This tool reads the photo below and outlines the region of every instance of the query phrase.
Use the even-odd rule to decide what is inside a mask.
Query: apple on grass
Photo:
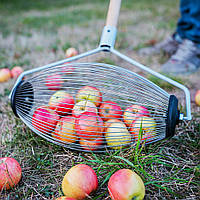
[[[76,199],[64,196],[60,197],[59,197],[54,200],[76,200]]]
[[[145,187],[143,182],[140,176],[138,175],[133,171],[129,169],[120,169],[111,176],[108,183],[108,190],[112,200],[143,200],[145,195]]]
[[[196,94],[195,95],[195,101],[196,105],[200,106],[200,90],[197,90]]]
[[[19,164],[14,158],[8,157],[1,157],[0,160],[0,191],[4,190],[8,190],[8,189],[12,188],[18,184],[21,178],[22,174],[22,170]]]
[[[85,86],[81,88],[78,92],[76,96],[76,101],[78,102],[83,100],[87,100],[93,102],[96,106],[96,107],[100,106],[100,105],[102,101],[102,94],[99,89],[95,88],[97,87],[89,86]]]
[[[128,130],[126,126],[121,120],[115,119],[107,120],[105,124],[104,122],[105,132],[105,136],[107,143],[108,147],[115,149],[121,149],[122,147],[127,145],[131,143],[131,135]]]
[[[34,111],[32,119],[32,123],[33,127],[42,133],[47,133],[47,134],[52,132],[55,128],[57,123],[60,118],[58,114],[53,110],[51,109],[47,106],[40,106]]]
[[[72,109],[74,105],[74,100],[73,96],[66,92],[66,91],[61,90],[56,92],[51,96],[51,97],[49,101],[49,105],[51,109],[55,110],[59,115],[63,116],[68,114],[71,113]]]
[[[72,115],[75,117],[79,117],[81,114],[82,113],[88,111],[88,112],[92,112],[96,113],[98,112],[97,108],[95,104],[87,100],[82,100],[84,101],[81,101],[75,104],[72,111]]]
[[[67,58],[72,57],[78,55],[78,51],[74,48],[73,47],[66,49],[65,54]]]
[[[106,101],[102,103],[99,109],[99,114],[104,121],[105,121],[112,118],[121,118],[121,117],[123,113],[121,108],[117,103],[110,101]]]
[[[89,150],[93,151],[99,148],[103,143],[103,139],[102,137],[98,137],[98,138],[91,140],[87,140],[83,138],[82,139],[81,137],[79,142],[82,148],[88,151],[91,151]]]
[[[78,139],[77,135],[75,131],[75,118],[72,116],[66,116],[62,118],[61,118],[59,122],[58,122],[54,132],[52,132],[52,136],[57,139],[61,141],[63,141],[69,143],[74,143],[79,140]]]
[[[141,141],[146,141],[150,140],[154,137],[156,136],[156,123],[154,119],[150,117],[139,117],[130,125],[130,129],[129,130],[135,141],[137,141],[140,133],[140,128],[141,130]]]
[[[83,138],[87,140],[93,140],[97,138],[98,137],[103,135],[104,128],[103,125],[103,121],[96,113],[92,112],[89,112],[87,111],[83,113],[77,118],[76,117],[75,128],[77,133],[80,138]]]
[[[1,69],[0,70],[0,82],[4,82],[8,81],[11,77],[11,73],[9,69],[7,68],[3,68]]]
[[[16,66],[12,68],[11,73],[11,77],[14,78],[18,78],[19,76],[23,71],[23,70],[20,66]]]
[[[129,126],[139,117],[145,116],[149,116],[150,113],[149,112],[147,108],[143,106],[137,105],[132,105],[130,106],[124,111],[123,118],[126,125]]]
[[[73,198],[77,200],[81,200],[84,199],[89,196],[92,192],[96,190],[98,186],[98,182],[96,173],[95,172],[92,168],[87,165],[83,164],[78,164],[68,170],[63,179],[62,184],[62,190],[65,196]]]
[[[63,78],[64,77],[59,74],[52,74],[48,75],[45,79],[45,86],[50,90],[60,90],[62,87],[64,82]]]

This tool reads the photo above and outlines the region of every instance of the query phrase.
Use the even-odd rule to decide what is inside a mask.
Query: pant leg
[[[180,12],[181,16],[177,24],[177,31],[181,38],[186,39],[188,39],[196,43],[200,44],[200,0],[180,0]]]

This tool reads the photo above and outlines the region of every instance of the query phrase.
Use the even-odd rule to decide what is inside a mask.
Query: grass
[[[189,122],[183,122],[178,126],[175,137],[145,146],[138,142],[135,147],[114,152],[106,152],[101,154],[87,153],[72,151],[49,142],[34,133],[19,119],[14,116],[9,104],[8,95],[15,81],[0,84],[0,157],[11,156],[17,159],[22,166],[23,176],[19,184],[13,190],[0,192],[0,200],[54,199],[55,197],[62,196],[61,183],[64,175],[69,168],[79,163],[89,164],[96,171],[99,181],[99,189],[90,196],[93,200],[110,199],[107,188],[107,184],[110,177],[117,169],[128,168],[133,170],[140,175],[144,182],[146,190],[145,199],[182,199],[193,200],[198,199],[200,182],[199,177],[200,173],[199,152],[200,147],[199,143],[200,123],[199,109],[192,100],[192,110],[193,120]],[[16,65],[22,66],[25,70],[64,58],[65,50],[70,47],[76,47],[81,53],[97,46],[101,31],[103,27],[107,9],[108,1],[102,1],[60,0],[56,1],[50,0],[33,1],[17,0],[9,1],[1,0],[0,7],[0,68],[7,67],[11,68]],[[152,39],[159,41],[174,30],[177,19],[179,15],[177,11],[179,1],[171,0],[167,1],[161,0],[156,1],[150,0],[128,0],[123,1],[120,15],[119,32],[115,47],[131,57],[136,57],[139,61],[152,67],[157,66],[168,58],[162,55],[141,57],[135,51],[144,46]],[[129,67],[124,62],[110,55],[103,54],[98,56],[92,56],[86,60],[90,62],[94,61]],[[198,84],[199,74],[189,77],[169,77],[188,86],[192,92]],[[175,93],[182,101],[180,93],[170,85],[150,75],[145,77],[171,93]]]

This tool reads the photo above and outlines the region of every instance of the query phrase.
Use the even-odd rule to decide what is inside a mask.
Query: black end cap
[[[179,115],[178,104],[178,100],[175,95],[170,95],[168,107],[168,109],[166,123],[166,138],[169,137],[170,137],[174,136],[175,132],[175,128],[176,126],[179,122]]]
[[[19,118],[19,116],[17,112],[16,106],[18,103],[19,100],[20,107],[23,111],[23,112],[27,114],[31,109],[33,104],[34,94],[32,85],[28,82],[24,82],[23,80],[18,83],[18,84],[13,90],[11,97],[11,107],[15,116]],[[24,102],[24,104],[21,103]],[[25,92],[26,90],[26,94]]]

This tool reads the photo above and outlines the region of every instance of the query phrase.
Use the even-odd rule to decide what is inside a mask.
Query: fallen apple
[[[81,101],[75,104],[72,111],[72,115],[75,117],[79,117],[81,114],[82,113],[88,111],[88,112],[92,112],[96,113],[98,112],[97,108],[95,104],[87,100],[82,100],[84,101]]]
[[[98,137],[103,135],[104,128],[103,125],[103,121],[96,113],[92,112],[89,112],[87,111],[83,113],[77,118],[76,117],[75,127],[76,131],[80,138],[83,138],[87,140],[93,140],[97,138]]]
[[[64,82],[63,77],[59,74],[50,74],[52,75],[48,75],[45,79],[45,86],[50,90],[60,90],[62,87]]]
[[[68,114],[71,113],[72,109],[74,105],[74,100],[73,96],[63,90],[62,90],[55,92],[51,97],[49,101],[49,105],[51,109],[55,110],[59,115],[63,116]]]
[[[104,121],[105,121],[112,118],[121,118],[121,117],[123,113],[121,108],[117,103],[110,101],[106,101],[102,103],[99,109],[99,114]]]
[[[111,176],[108,183],[108,190],[112,200],[143,200],[145,195],[145,187],[143,182],[140,176],[138,175],[133,171],[129,169],[120,169]]]
[[[200,90],[198,90],[195,95],[195,101],[196,105],[200,106]]]
[[[42,133],[47,133],[47,134],[52,132],[55,128],[57,123],[60,118],[58,114],[53,110],[51,109],[47,106],[40,106],[34,111],[32,119],[32,123],[33,127]]]
[[[115,149],[120,149],[125,146],[126,146],[131,143],[131,135],[128,130],[126,126],[122,121],[115,119],[116,120],[113,119],[109,120],[103,125],[106,127],[105,130],[105,136],[107,143],[108,147]]]
[[[93,102],[97,107],[101,104],[102,100],[102,94],[99,89],[95,88],[97,87],[89,86],[85,86],[81,88],[78,92],[76,96],[76,101],[78,102],[83,100],[87,100]]]
[[[141,128],[141,140],[144,141],[152,139],[156,134],[156,123],[154,119],[150,117],[139,117],[130,125],[130,129],[129,130],[135,140],[137,141],[139,136],[140,130]]]
[[[19,76],[23,71],[23,70],[20,66],[16,66],[12,68],[11,73],[11,77],[14,78],[18,78]]]
[[[64,196],[60,197],[55,199],[56,200],[76,200],[76,199]]]
[[[150,113],[149,112],[147,108],[143,106],[135,105],[131,105],[133,106],[130,106],[124,111],[123,118],[126,125],[129,126],[139,117],[145,116],[149,116]]]
[[[97,138],[93,140],[87,140],[83,138],[82,139],[81,137],[79,142],[82,148],[88,151],[91,151],[89,150],[93,151],[99,148],[103,143],[103,139],[104,138],[100,137],[98,138]]]
[[[0,70],[0,82],[4,82],[8,81],[11,77],[11,73],[9,69],[7,68],[3,68],[1,69]]]
[[[22,170],[19,164],[14,158],[8,157],[1,157],[0,160],[0,191],[5,190],[7,190],[17,185],[19,182],[21,178],[22,174]]]
[[[93,169],[87,165],[83,164],[79,164],[69,169],[65,175],[63,180],[62,183],[62,190],[65,196],[73,198],[79,200],[85,199],[87,197],[94,191],[97,189],[98,185],[97,175]]]
[[[75,48],[71,47],[72,48],[68,48],[65,52],[65,54],[67,58],[72,57],[78,55],[78,52]]]
[[[66,117],[61,118],[59,122],[58,122],[54,132],[52,132],[52,136],[57,139],[65,142],[72,143],[74,143],[79,140],[78,139],[77,135],[75,131],[75,118],[72,116],[64,116]]]

